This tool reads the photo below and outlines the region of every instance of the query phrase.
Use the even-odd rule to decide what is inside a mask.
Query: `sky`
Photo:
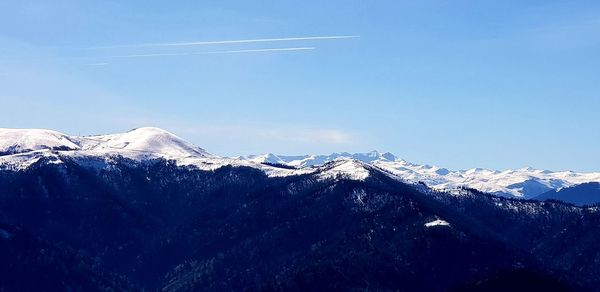
[[[399,1],[283,1],[139,1],[127,0],[77,1],[61,0],[49,1],[5,0],[0,2],[0,127],[52,129],[73,135],[83,135],[122,132],[141,126],[162,127],[218,155],[240,155],[269,152],[284,154],[389,151],[408,161],[457,169],[480,167],[495,169],[530,167],[555,170],[600,171],[600,1]]]

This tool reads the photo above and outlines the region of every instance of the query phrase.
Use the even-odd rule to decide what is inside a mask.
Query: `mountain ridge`
[[[580,206],[588,205],[600,202],[600,183],[596,182],[589,182],[576,185],[569,187],[559,189],[551,190],[533,198],[539,200],[558,200],[574,204]]]
[[[328,155],[278,155],[270,153],[235,157],[219,157],[165,130],[154,127],[142,127],[118,134],[79,136],[71,136],[51,130],[33,129],[0,129],[0,167],[25,168],[41,158],[46,158],[57,163],[61,163],[61,157],[95,158],[106,159],[117,156],[121,156],[135,160],[158,159],[174,160],[181,165],[194,166],[203,169],[214,169],[228,165],[253,167],[261,170],[270,176],[282,176],[304,174],[319,171],[319,167],[333,161],[352,159],[386,171],[407,182],[422,183],[437,190],[453,190],[467,187],[494,194],[524,198],[531,198],[552,190],[589,182],[600,182],[600,172],[592,173],[579,173],[571,171],[557,171],[539,170],[529,167],[512,170],[490,170],[479,168],[473,168],[466,170],[451,170],[442,167],[410,163],[389,152],[372,151],[363,153],[355,153],[341,152]],[[356,177],[361,177],[362,168],[357,164],[353,164],[357,173]],[[348,174],[352,169],[343,171]]]
[[[364,153],[353,153],[343,152],[326,155],[304,155],[288,156],[269,153],[258,155],[241,156],[239,158],[259,163],[271,163],[299,167],[310,167],[320,165],[342,158],[350,158],[365,162],[386,170],[407,181],[422,182],[431,187],[441,190],[451,190],[466,187],[477,189],[481,191],[500,195],[527,198],[532,198],[540,194],[554,189],[567,187],[586,182],[600,182],[600,172],[592,173],[579,173],[571,171],[552,171],[535,169],[531,167],[503,170],[492,170],[480,168],[473,168],[465,170],[450,170],[444,167],[414,164],[400,158],[389,152],[383,153],[375,150]]]

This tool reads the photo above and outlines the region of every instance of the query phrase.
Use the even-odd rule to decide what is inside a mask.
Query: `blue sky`
[[[390,151],[411,162],[434,164],[455,169],[478,167],[501,169],[527,166],[557,170],[600,171],[600,95],[600,1],[163,1],[0,1],[0,127],[49,128],[72,134],[118,133],[139,126],[161,126],[219,155],[231,155],[268,152],[290,154],[370,151]],[[142,44],[342,35],[355,35],[359,38],[174,46],[146,46]],[[315,48],[298,51],[240,52],[192,55],[188,53],[293,48]],[[144,54],[175,54],[171,56],[112,58],[108,57]]]

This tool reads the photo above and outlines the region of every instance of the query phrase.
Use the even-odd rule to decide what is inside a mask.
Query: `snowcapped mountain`
[[[92,151],[98,153],[121,153],[147,155],[157,155],[163,157],[181,158],[184,157],[210,157],[211,155],[203,149],[192,144],[167,131],[153,127],[138,128],[121,134],[104,135],[81,137],[76,138],[81,146],[83,150]]]
[[[374,168],[400,180],[413,183],[423,183],[432,188],[442,190],[454,190],[466,187],[494,194],[527,198],[531,198],[551,190],[560,189],[587,182],[600,182],[600,173],[578,173],[570,171],[561,171],[557,172],[528,168],[500,171],[477,168],[466,170],[450,170],[436,166],[414,164],[397,157],[389,152],[383,153],[375,151],[364,153],[335,153],[328,155],[301,155],[297,156],[277,155],[271,153],[238,157],[219,157],[167,131],[152,127],[145,127],[118,134],[87,136],[71,136],[50,130],[28,129],[0,129],[0,168],[23,169],[28,167],[41,159],[45,159],[50,163],[61,163],[64,158],[76,159],[80,162],[101,167],[117,157],[123,157],[139,161],[161,158],[173,160],[179,165],[192,166],[205,170],[214,170],[227,165],[248,167],[260,169],[269,176],[287,176],[313,173],[323,178],[339,176],[340,175],[359,180],[365,179]]]
[[[295,156],[277,155],[270,153],[255,155],[243,156],[239,158],[252,161],[259,163],[266,163],[281,164],[300,168],[314,166],[322,165],[340,158],[347,158],[369,163],[376,161],[396,161],[396,157],[392,154],[388,152],[384,153],[380,153],[376,151],[372,151],[367,153],[357,153],[353,154],[345,152],[339,153],[335,153],[328,155],[303,155]]]
[[[352,159],[366,163],[389,172],[409,182],[422,182],[430,187],[441,190],[453,190],[465,187],[500,195],[531,198],[551,190],[563,188],[587,182],[600,182],[600,172],[592,173],[578,173],[571,171],[560,171],[556,172],[545,170],[539,170],[528,167],[514,170],[507,170],[501,171],[476,168],[465,170],[450,170],[436,166],[413,164],[397,157],[390,152],[382,153],[375,151],[364,153],[356,153],[352,154],[346,152],[323,155],[286,156],[282,155],[268,154],[246,156],[240,158],[260,163],[272,163],[302,168],[322,165],[340,159]]]
[[[95,167],[105,167],[114,159],[120,157],[140,161],[160,158],[175,161],[178,165],[187,166],[192,166],[205,170],[214,170],[227,165],[257,168],[263,171],[270,176],[283,176],[301,174],[317,171],[314,169],[286,169],[235,158],[221,157],[209,153],[203,149],[190,143],[171,133],[162,129],[151,127],[142,127],[124,133],[88,136],[71,136],[54,131],[33,129],[25,130],[0,129],[0,169],[11,169],[16,170],[28,168],[42,158],[51,163],[60,163],[65,159],[75,159],[81,163]]]
[[[80,146],[73,141],[68,136],[58,132],[49,130],[31,129],[10,129],[0,128],[0,154],[13,154],[37,150],[46,150],[55,149],[60,150],[73,150],[80,149]]]

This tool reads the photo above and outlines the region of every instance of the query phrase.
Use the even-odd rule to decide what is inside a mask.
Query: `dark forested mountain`
[[[5,224],[0,222],[0,290],[5,291],[94,291],[98,290],[111,291],[133,290],[134,288],[124,277],[113,274],[101,269],[98,265],[97,261],[64,245],[49,243],[37,238],[26,230]]]
[[[593,289],[600,284],[600,214],[597,207],[583,208],[557,202],[527,201],[494,196],[467,189],[451,193],[433,191],[422,185],[405,184],[386,172],[368,165],[357,164],[367,176],[323,175],[339,168],[333,161],[316,172],[280,177],[270,177],[255,167],[225,166],[212,170],[181,166],[163,159],[138,161],[117,157],[104,167],[95,167],[93,162],[62,157],[60,161],[41,159],[25,169],[0,171],[0,269],[0,288],[11,290],[45,287],[49,290],[93,291],[98,290],[200,291],[245,290],[400,290],[408,291],[479,290],[494,287],[547,287],[554,289]]]
[[[570,203],[581,206],[595,204],[600,203],[600,183],[594,182],[585,183],[565,188],[558,190],[552,190],[544,193],[534,198],[534,199],[539,200],[558,200]]]

